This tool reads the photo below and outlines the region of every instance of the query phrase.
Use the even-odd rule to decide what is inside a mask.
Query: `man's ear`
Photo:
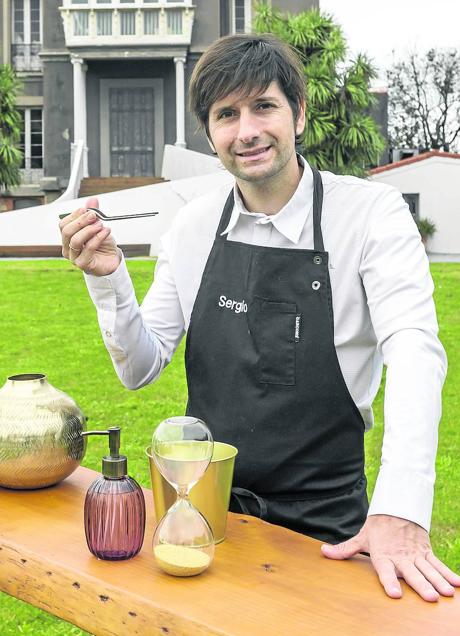
[[[305,112],[306,106],[305,101],[304,101],[299,104],[299,108],[297,117],[296,126],[295,124],[296,135],[300,135],[304,132],[306,119]]]

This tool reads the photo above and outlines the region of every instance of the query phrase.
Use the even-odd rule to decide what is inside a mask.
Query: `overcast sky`
[[[393,54],[397,59],[403,57],[405,52],[415,48],[420,51],[433,47],[455,47],[460,49],[460,0],[320,0],[321,11],[333,14],[343,29],[351,52],[367,52],[381,70],[380,79],[376,84],[385,85],[383,69],[392,64]]]

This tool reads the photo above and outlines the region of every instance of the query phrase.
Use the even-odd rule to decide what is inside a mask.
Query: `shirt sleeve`
[[[137,302],[133,285],[123,257],[117,270],[108,276],[97,277],[85,274],[85,279],[90,296],[96,308],[98,320],[104,343],[111,357],[116,373],[123,384],[130,389],[137,389],[156,380],[170,360],[184,333],[184,320],[169,262],[165,249],[160,254],[157,261],[154,280],[141,306]]]
[[[429,531],[433,501],[438,426],[441,414],[441,393],[447,367],[445,352],[438,338],[438,326],[432,294],[434,287],[430,273],[428,260],[417,229],[406,204],[398,191],[388,187],[376,205],[364,244],[360,269],[378,347],[386,367],[386,377],[384,403],[384,435],[380,468],[368,515],[387,514],[413,521]]]

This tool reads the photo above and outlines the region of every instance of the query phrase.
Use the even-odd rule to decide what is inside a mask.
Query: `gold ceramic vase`
[[[44,374],[24,374],[9,377],[0,391],[0,486],[17,489],[34,489],[53,485],[67,477],[79,466],[86,449],[86,440],[81,434],[86,427],[86,418],[80,408],[69,396],[53,387]]]

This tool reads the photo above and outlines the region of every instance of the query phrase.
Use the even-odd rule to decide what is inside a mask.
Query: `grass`
[[[154,427],[167,416],[184,413],[186,401],[186,388],[183,363],[183,344],[158,382],[139,391],[131,392],[123,388],[116,376],[99,334],[95,311],[87,293],[82,275],[65,261],[0,261],[0,326],[3,342],[0,352],[0,387],[7,376],[19,373],[46,373],[51,383],[73,397],[89,417],[89,426],[94,429],[118,424],[123,428],[122,449],[129,458],[129,471],[143,486],[150,487],[147,462],[143,450],[150,440]],[[460,475],[457,469],[460,458],[460,445],[457,430],[460,414],[459,388],[460,384],[460,321],[458,311],[460,296],[460,264],[432,264],[432,271],[436,286],[436,298],[441,338],[449,357],[449,372],[444,391],[444,411],[441,427],[437,466],[438,475],[431,536],[435,553],[453,569],[460,571],[459,499]],[[83,635],[84,631],[4,594],[0,594],[0,622],[2,636],[25,634],[36,636]],[[375,402],[376,427],[366,436],[366,468],[371,495],[379,467],[382,436],[382,391]],[[151,282],[154,265],[153,261],[129,261],[129,267],[139,300],[143,297]],[[94,437],[89,440],[87,453],[83,465],[100,471],[100,460],[106,449],[106,439]],[[147,539],[153,533],[151,527],[147,532]]]

